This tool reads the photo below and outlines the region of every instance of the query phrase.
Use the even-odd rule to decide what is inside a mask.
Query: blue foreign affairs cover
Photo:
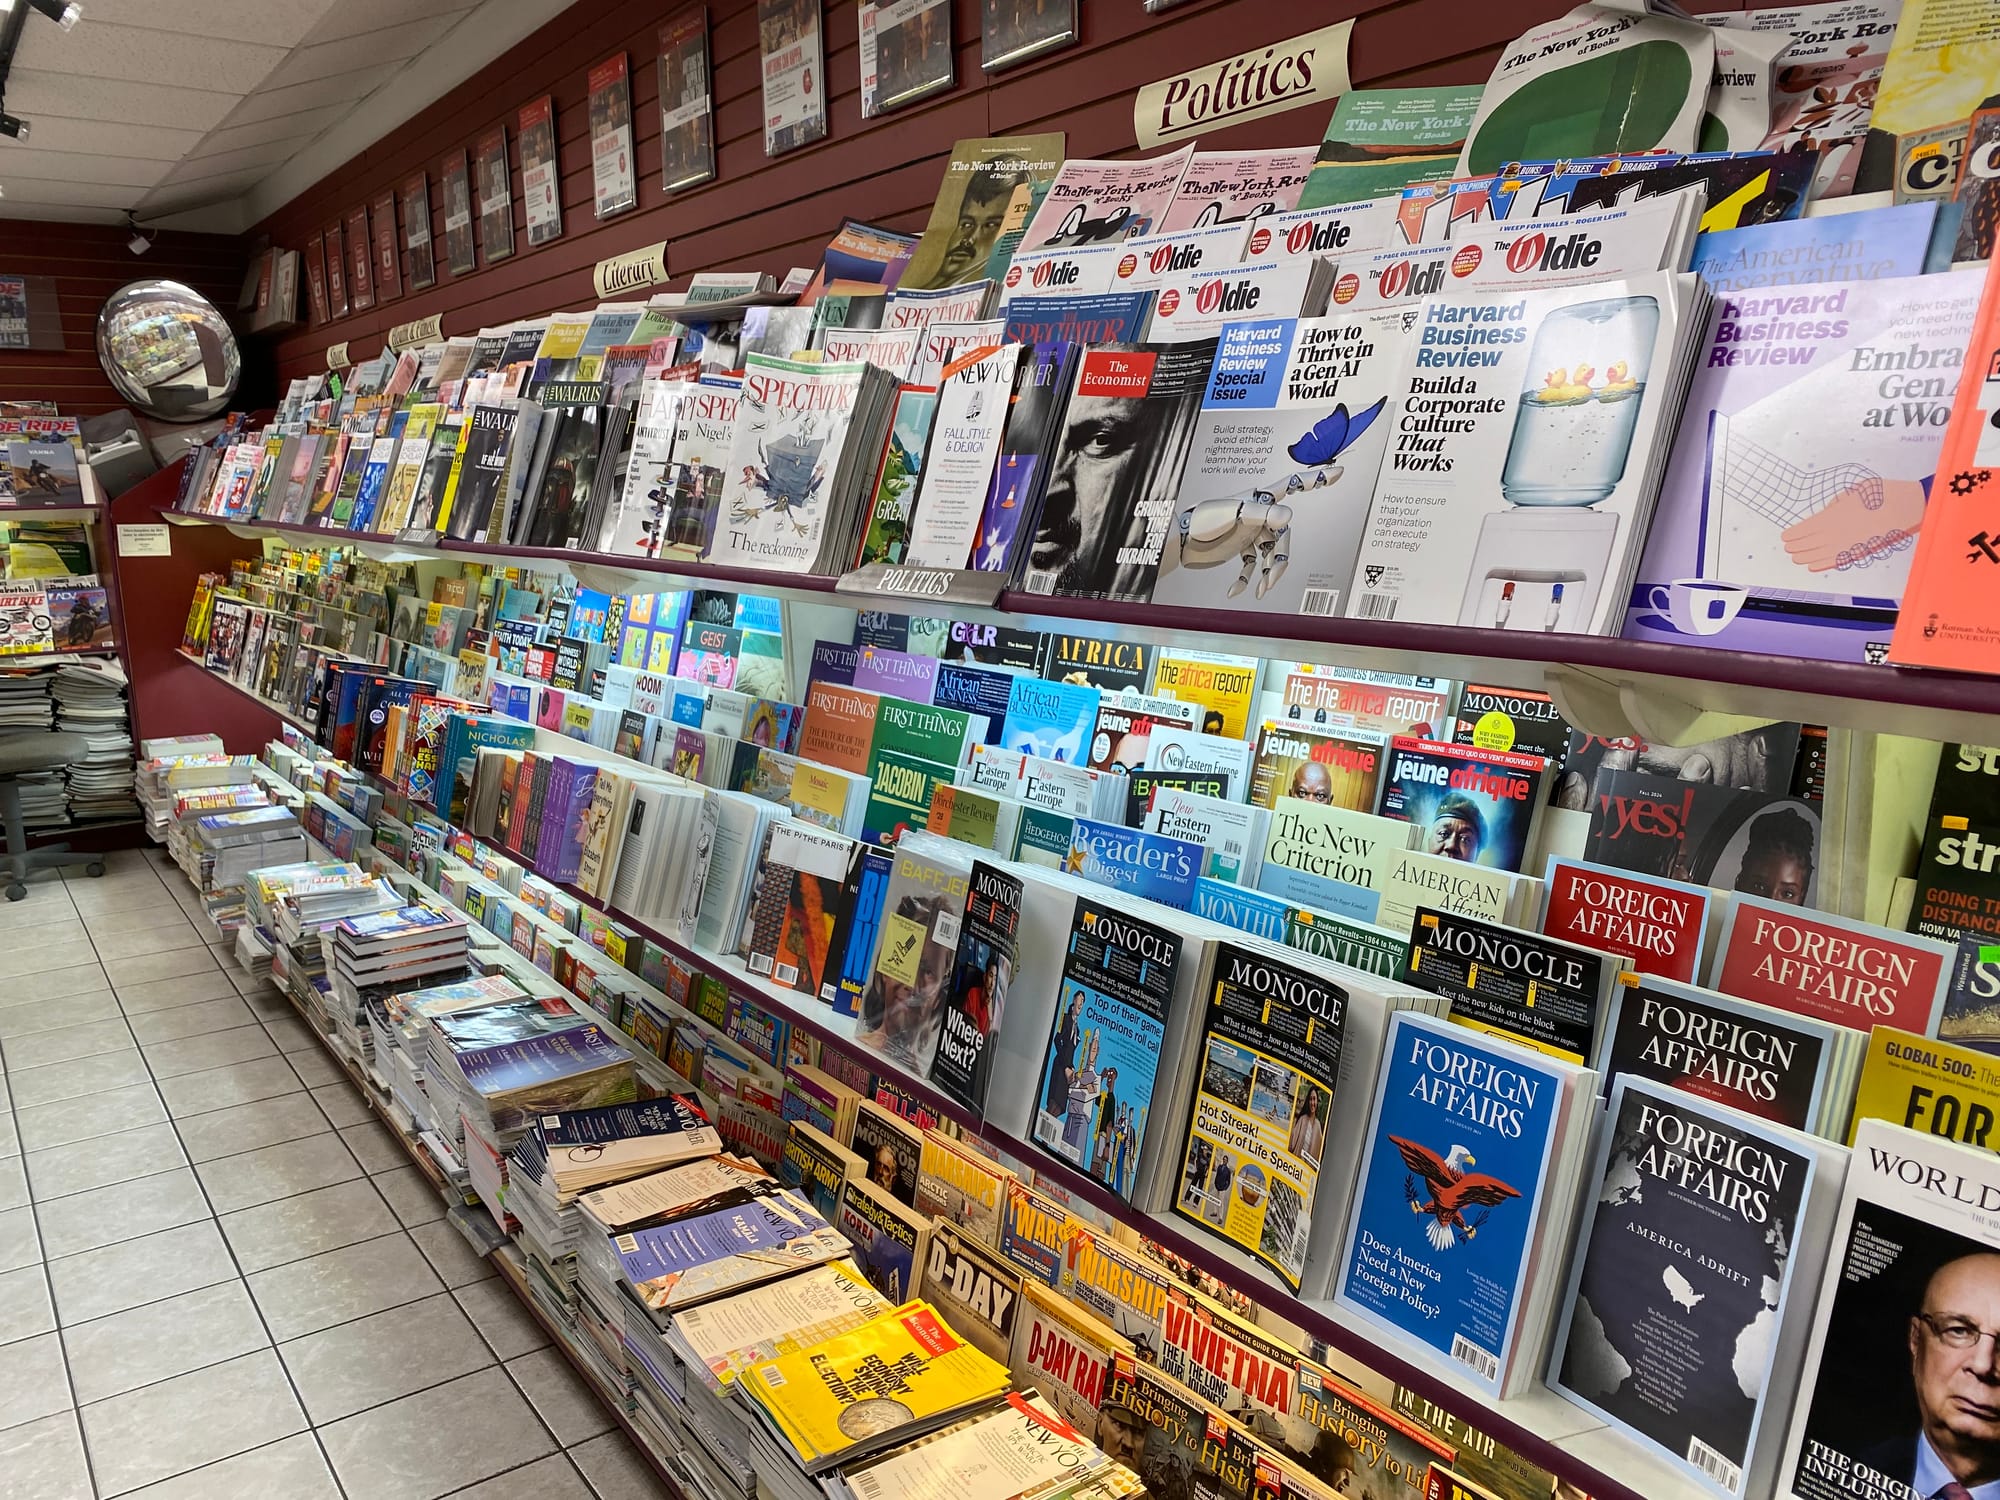
[[[1429,1348],[1490,1395],[1500,1394],[1526,1288],[1525,1282],[1569,1068],[1441,1019],[1404,1011],[1392,1023],[1338,1282],[1336,1299],[1376,1325]]]

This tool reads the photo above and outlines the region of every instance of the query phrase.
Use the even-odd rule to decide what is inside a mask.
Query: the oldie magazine
[[[602,219],[636,206],[637,200],[628,58],[623,51],[591,68],[588,77],[588,116],[592,151],[595,216]]]
[[[1193,144],[1161,156],[1133,161],[1065,159],[1018,247],[1018,253],[1048,248],[1062,249],[1109,243],[1160,230],[1194,154]]]
[[[1405,307],[1443,295],[1595,283],[1677,267],[1685,260],[1699,205],[1684,197],[1672,197],[1636,207],[1575,214],[1557,220],[1529,219],[1466,226],[1448,242],[1393,246],[1343,258],[1331,297],[1337,307],[1359,311],[1384,307]]]
[[[1402,355],[1409,318],[1396,311],[1370,315],[1228,323],[1221,332],[1152,595],[1154,603],[1299,615],[1341,613],[1368,510],[1368,501],[1390,432],[1386,409]]]
[[[1460,175],[1493,172],[1527,157],[1582,156],[1608,152],[1691,151],[1697,147],[1715,54],[1714,34],[1690,19],[1636,8],[1587,5],[1527,30],[1504,50],[1483,90],[1459,162]]]
[[[1930,497],[1947,495],[1952,475],[1940,468],[1938,428],[1948,419],[1979,294],[1980,274],[1970,270],[1929,276],[1744,290],[1720,296],[1711,316],[1623,628],[1630,638],[1856,662],[1883,660],[1924,528]]]
[[[1046,189],[1063,163],[1065,137],[1060,132],[1030,136],[967,139],[955,142],[926,228],[897,289],[941,289],[981,276],[1011,210],[1024,214],[1035,192]]]
[[[819,554],[828,512],[835,500],[832,489],[866,366],[808,364],[753,354],[748,357],[714,536],[706,561],[771,570],[811,571]]]
[[[1269,952],[1226,943],[1218,945],[1201,1043],[1197,1089],[1173,1198],[1174,1213],[1241,1247],[1276,1270],[1295,1291],[1301,1284],[1345,1030],[1347,995],[1316,970]]]
[[[562,235],[560,170],[557,158],[557,142],[552,96],[547,96],[521,107],[517,118],[528,241],[531,246],[542,245]]]
[[[671,193],[711,180],[715,174],[715,143],[707,9],[698,5],[684,12],[660,27],[658,72],[661,119],[662,186]]]
[[[1866,1120],[1858,1128],[1815,1313],[1777,1492],[1785,1500],[1889,1500],[1918,1494],[1927,1472],[1951,1475],[1928,1444],[1926,1424],[1939,1409],[1964,1410],[1952,1393],[1968,1355],[1945,1344],[1942,1331],[1981,1321],[1965,1313],[1983,1294],[2000,1237],[1993,1224],[1993,1205],[2000,1200],[2000,1162],[1994,1154],[1882,1121]],[[1984,1417],[1966,1431],[1969,1458],[1987,1463]]]
[[[1802,1305],[1813,1297],[1807,1214],[1814,1197],[1830,1203],[1834,1192],[1808,1139],[1657,1085],[1629,1080],[1610,1094],[1606,1133],[1582,1196],[1587,1206],[1574,1253],[1570,1286],[1549,1372],[1551,1386],[1723,1497],[1764,1492],[1786,1414],[1782,1392],[1796,1366],[1775,1367],[1781,1350],[1797,1348],[1780,1331],[1803,1324]]]
[[[1216,344],[1207,339],[1173,345],[1109,344],[1087,349],[1081,357],[1043,498],[1041,515],[1024,574],[1025,589],[1033,593],[1148,601],[1178,505],[1181,480]]]
[[[1296,208],[1316,155],[1314,147],[1257,151],[1197,152],[1189,163],[1158,231],[1172,233],[1214,225],[1239,223]]]
[[[827,132],[826,80],[822,36],[822,0],[757,0],[766,155],[775,156],[822,138]]]
[[[1660,274],[1592,285],[1424,304],[1389,417],[1396,432],[1380,473],[1356,572],[1351,616],[1537,632],[1615,633],[1660,475],[1659,447],[1670,427],[1690,291],[1678,277]]]

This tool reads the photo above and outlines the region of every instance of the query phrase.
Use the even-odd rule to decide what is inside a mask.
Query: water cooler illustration
[[[1609,298],[1561,309],[1544,320],[1534,338],[1500,483],[1509,508],[1490,514],[1482,524],[1457,623],[1468,626],[1545,632],[1589,630],[1617,539],[1620,517],[1593,507],[1610,496],[1626,470],[1661,318],[1655,297]]]

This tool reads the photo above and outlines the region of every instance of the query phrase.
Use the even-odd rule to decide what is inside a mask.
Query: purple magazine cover
[[[1965,271],[1925,276],[1739,289],[1717,296],[1621,632],[1625,637],[1845,662],[1883,661],[1920,527],[1984,273]]]

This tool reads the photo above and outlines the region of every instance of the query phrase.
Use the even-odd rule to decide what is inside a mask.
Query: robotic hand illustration
[[[1241,573],[1225,592],[1228,599],[1240,596],[1256,577],[1255,597],[1261,599],[1279,582],[1289,562],[1292,507],[1264,489],[1254,489],[1245,496],[1211,498],[1184,509],[1178,517],[1180,566],[1207,569],[1235,558],[1241,561]],[[1287,481],[1285,492],[1287,498],[1307,488],[1301,476],[1294,474]],[[1313,488],[1323,487],[1339,477],[1340,468],[1319,473]]]

